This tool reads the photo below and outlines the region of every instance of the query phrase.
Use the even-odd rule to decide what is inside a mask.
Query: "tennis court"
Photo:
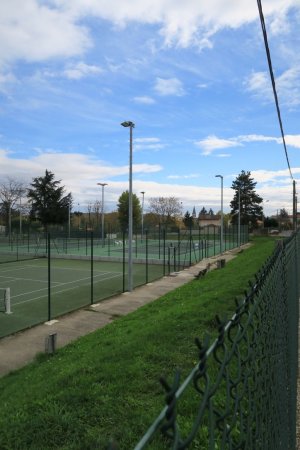
[[[51,259],[49,269],[47,257],[30,260],[1,264],[0,271],[0,288],[10,288],[11,314],[0,313],[0,338],[6,335],[48,320],[122,292],[128,287],[124,283],[126,279],[125,267],[120,263],[96,261],[82,260],[58,259]],[[145,265],[134,264],[133,268],[134,286],[145,283]],[[149,280],[163,276],[161,266],[151,266],[150,272],[148,272]]]

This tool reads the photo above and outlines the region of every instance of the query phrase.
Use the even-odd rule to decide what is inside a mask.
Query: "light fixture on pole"
[[[132,198],[132,147],[133,135],[132,131],[135,125],[132,121],[126,121],[121,123],[122,127],[130,128],[130,132],[129,163],[129,193],[128,224],[128,291],[131,292],[132,290],[132,246],[133,224]]]
[[[98,183],[96,184],[102,187],[102,195],[101,212],[101,221],[102,223],[101,228],[101,232],[102,248],[104,245],[104,187],[108,184],[106,183]]]
[[[221,234],[220,247],[220,251],[221,255],[223,252],[224,234],[223,217],[223,176],[221,175],[217,175],[214,177],[217,177],[221,179]]]
[[[143,243],[144,227],[144,199],[145,191],[141,191],[140,193],[142,194],[142,234],[141,232],[142,236],[142,239],[141,239]]]

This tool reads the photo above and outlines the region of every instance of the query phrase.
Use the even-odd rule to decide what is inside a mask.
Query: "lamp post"
[[[101,212],[101,220],[102,224],[101,227],[101,231],[102,247],[104,247],[104,187],[108,184],[106,183],[98,183],[96,184],[102,187],[102,195]]]
[[[223,252],[223,241],[224,237],[223,232],[224,234],[223,219],[223,176],[221,175],[217,175],[214,177],[217,177],[221,179],[221,234],[220,251],[221,255]]]
[[[144,198],[145,192],[143,191],[139,192],[142,194],[142,239],[141,239],[143,243],[144,227]]]
[[[129,202],[128,217],[129,215],[128,222],[128,279],[128,291],[131,292],[132,290],[132,245],[133,223],[132,200],[132,139],[133,135],[132,131],[135,125],[132,121],[126,121],[121,123],[122,126],[130,129],[130,136],[129,159]]]

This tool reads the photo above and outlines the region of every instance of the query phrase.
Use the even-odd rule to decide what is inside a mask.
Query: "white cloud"
[[[220,149],[235,147],[237,146],[241,146],[241,144],[235,140],[233,139],[221,139],[213,135],[211,135],[204,139],[196,142],[195,141],[195,145],[203,150],[202,154],[205,155],[209,155],[214,151]]]
[[[180,80],[176,78],[163,79],[158,77],[157,79],[156,77],[156,82],[154,88],[157,93],[162,96],[174,95],[175,96],[183,96],[185,93],[182,84]]]
[[[206,138],[202,140],[194,142],[195,145],[203,150],[202,155],[209,155],[216,150],[235,147],[239,146],[243,146],[243,143],[260,142],[274,142],[277,144],[282,144],[282,138],[280,137],[265,136],[263,135],[249,134],[251,135],[240,135],[236,137],[232,137],[228,139],[223,139],[213,135]],[[300,148],[300,135],[285,135],[286,144],[293,147]],[[226,157],[231,156],[228,154],[218,154],[217,157]]]
[[[300,135],[285,135],[285,140],[287,145],[298,148],[300,148]]]
[[[66,0],[50,0],[42,2],[38,0],[2,0],[0,4],[0,40],[5,43],[0,50],[0,61],[12,61],[21,59],[29,61],[41,61],[56,57],[65,57],[83,54],[93,43],[87,27],[83,26],[84,20],[94,17],[109,21],[119,28],[125,27],[133,22],[157,26],[157,36],[161,36],[166,46],[175,46],[185,48],[191,46],[196,46],[201,49],[207,47],[212,47],[211,39],[214,33],[224,28],[237,28],[241,26],[258,20],[257,4],[248,0],[240,0],[236,2],[230,2],[223,0],[213,0],[209,2],[199,2],[199,0],[190,0],[186,2],[171,0],[132,0],[128,2],[121,0]],[[264,3],[264,13],[271,23],[271,30],[277,33],[286,30],[286,26],[282,26],[283,17],[290,8],[299,8],[299,0],[269,0]]]
[[[152,97],[146,96],[137,96],[136,98],[135,96],[133,100],[137,103],[144,104],[154,104],[155,102],[155,101]]]
[[[91,75],[96,75],[102,73],[103,73],[103,69],[98,66],[93,65],[89,65],[81,61],[82,62],[75,63],[77,64],[70,65],[64,70],[63,75],[70,79],[78,80],[84,77]]]
[[[132,0],[128,3],[121,0],[111,0],[109,3],[105,0],[60,0],[56,0],[56,4],[64,6],[66,10],[70,10],[74,16],[94,15],[113,22],[116,26],[123,27],[132,22],[138,22],[146,24],[157,24],[160,28],[160,33],[163,37],[166,45],[173,45],[183,47],[193,45],[203,48],[211,45],[210,38],[212,34],[223,28],[236,28],[250,22],[258,20],[257,4],[248,0],[240,0],[236,2],[230,2],[223,0],[213,0],[209,2],[200,2],[196,0],[190,0],[186,2],[175,0]],[[299,7],[298,0],[274,0],[265,2],[264,9],[265,16],[271,16],[273,21],[278,17],[283,16],[290,7]],[[273,28],[277,28],[274,23]]]
[[[153,150],[157,151],[165,147],[165,144],[162,144],[159,138],[150,137],[146,137],[144,138],[138,138],[134,139],[134,145],[133,149],[136,150]]]
[[[245,79],[244,84],[245,85],[247,90],[256,94],[260,95],[264,94],[263,99],[267,96],[269,100],[272,95],[271,85],[270,78],[267,72],[253,72],[250,76]]]
[[[280,138],[267,136],[261,135],[252,134],[250,135],[241,135],[235,138],[231,138],[243,143],[241,142],[272,142],[281,143],[282,141],[282,139]]]
[[[285,71],[280,75],[274,74],[276,87],[280,105],[284,105],[290,108],[300,104],[300,67],[296,66]],[[262,101],[274,101],[274,98],[271,81],[269,73],[265,72],[254,72],[243,82],[247,90],[260,97]]]
[[[91,46],[91,41],[87,29],[76,22],[76,18],[70,13],[45,4],[43,5],[36,0],[10,0],[10,1],[0,1],[0,15],[1,19],[0,28],[0,41],[6,44],[0,47],[0,61],[4,61],[9,62],[21,59],[29,61],[40,61],[55,57],[63,57],[81,54]]]
[[[266,170],[255,170],[251,172],[251,176],[255,179],[255,181],[262,183],[272,182],[278,184],[280,180],[285,184],[286,184],[290,185],[292,190],[292,185],[289,170],[287,169],[283,169],[285,170],[270,171]],[[292,172],[294,175],[299,174],[300,174],[300,168],[292,168]]]
[[[104,179],[110,179],[123,175],[128,176],[128,166],[109,165],[111,164],[96,159],[91,155],[86,155],[75,153],[64,153],[50,149],[46,150],[36,149],[36,155],[26,159],[17,158],[5,149],[0,149],[0,178],[5,176],[22,177],[27,180],[31,180],[33,177],[42,175],[46,168],[54,173],[58,179],[62,179],[64,184],[76,192],[78,191],[77,185],[93,183],[93,180]],[[145,174],[158,172],[162,170],[161,166],[157,164],[133,164],[133,174]]]

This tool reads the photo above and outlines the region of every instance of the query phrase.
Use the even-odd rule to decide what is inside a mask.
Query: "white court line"
[[[54,294],[55,295],[68,291],[69,291],[85,286],[89,286],[90,284],[91,283],[86,283],[88,284],[79,285],[69,288],[58,291],[55,291]],[[23,301],[15,303],[13,303],[13,306],[26,303],[32,301],[40,299],[45,297],[45,295],[44,295],[37,297],[33,298]],[[121,272],[117,274],[112,276],[104,279],[100,281],[104,281],[121,276]],[[26,294],[30,294],[38,291],[31,291],[33,292],[26,293]],[[12,299],[18,297],[16,296],[14,296],[10,298]],[[23,295],[25,294],[23,294],[19,294],[18,296]],[[64,284],[68,284],[70,283],[66,283]],[[81,280],[76,280],[79,281]]]
[[[1,276],[0,274],[0,278],[4,278],[11,279],[15,281],[19,281],[19,280],[23,281],[40,282],[44,283],[48,281],[46,280],[42,280],[26,278],[17,277],[19,278],[8,276]]]
[[[18,280],[24,281],[28,281],[35,282],[40,283],[38,282],[44,283],[48,282],[48,279],[44,280],[35,279],[27,278],[16,277],[8,276],[4,276],[0,275],[0,278],[11,279],[15,281],[20,281]],[[94,277],[100,276],[104,274],[105,275],[110,273],[112,272],[98,272],[98,276],[97,274],[96,276],[94,271]],[[87,277],[74,281],[79,281],[84,280],[89,278],[91,277]],[[54,283],[59,284],[64,284],[64,283],[57,281],[53,281]],[[52,272],[52,274],[51,278],[54,277]]]

